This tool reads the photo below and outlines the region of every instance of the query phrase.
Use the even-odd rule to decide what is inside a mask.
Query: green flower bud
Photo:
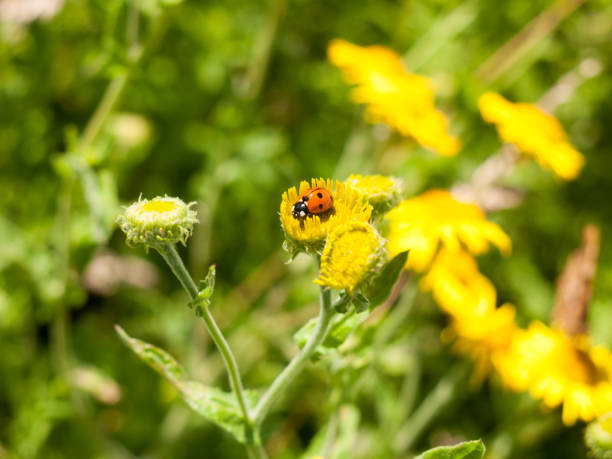
[[[187,239],[193,233],[193,225],[198,222],[195,211],[191,209],[195,202],[187,204],[178,198],[163,196],[149,200],[141,198],[126,208],[123,214],[118,217],[116,221],[121,229],[126,235],[128,245],[143,244],[150,246],[166,243],[172,243],[181,242],[184,246]]]
[[[350,175],[346,182],[347,185],[359,191],[373,208],[373,215],[374,219],[378,219],[401,201],[404,187],[403,182],[398,178],[379,175],[369,175],[365,176],[359,175]]]
[[[586,443],[594,458],[601,459],[612,459],[612,413],[609,413],[588,425],[585,431],[585,437]]]

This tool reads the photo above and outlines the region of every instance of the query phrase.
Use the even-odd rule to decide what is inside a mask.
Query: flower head
[[[515,144],[520,151],[537,159],[541,166],[552,169],[559,177],[567,180],[574,179],[579,173],[584,164],[584,157],[571,144],[559,121],[533,104],[523,103],[512,103],[496,93],[486,93],[479,98],[479,107],[482,115],[485,120],[496,125],[499,134],[504,141]]]
[[[122,231],[126,234],[128,244],[138,244],[153,245],[163,243],[173,243],[180,242],[184,244],[192,233],[194,224],[198,222],[195,211],[191,209],[195,202],[187,204],[178,198],[166,197],[157,197],[151,200],[140,199],[126,208],[122,215],[117,218],[117,222]]]
[[[305,181],[300,182],[299,191],[294,187],[283,193],[280,209],[281,222],[285,235],[285,247],[293,253],[303,251],[316,253],[322,250],[329,233],[342,224],[353,221],[366,222],[371,218],[372,208],[358,191],[341,182],[321,179],[312,179],[310,183]],[[324,187],[333,194],[333,212],[324,216],[312,215],[304,219],[296,219],[292,214],[292,208],[299,196],[312,187]]]
[[[391,254],[394,255],[406,250],[411,250],[405,267],[419,271],[425,270],[435,255],[440,244],[452,251],[458,251],[463,245],[472,254],[480,254],[488,250],[490,243],[494,244],[503,252],[509,252],[511,244],[510,239],[499,226],[486,220],[483,212],[477,205],[458,202],[445,190],[431,190],[417,197],[402,202],[384,217],[390,221],[390,230],[388,248]]]
[[[397,178],[380,175],[369,175],[365,176],[352,174],[346,181],[347,185],[361,192],[372,206],[375,216],[381,216],[400,202],[403,189],[403,184],[401,180]]]
[[[357,87],[352,91],[352,98],[355,103],[366,104],[366,119],[372,122],[383,122],[396,129],[404,135],[414,138],[419,144],[432,149],[445,156],[454,156],[459,150],[459,142],[447,133],[447,122],[443,114],[435,109],[433,92],[430,81],[426,78],[406,71],[399,55],[392,50],[382,46],[361,47],[340,39],[331,40],[328,49],[328,57],[333,64],[342,69],[346,80]]]
[[[542,400],[544,405],[551,408],[563,404],[562,420],[567,425],[573,425],[578,419],[589,421],[612,410],[612,352],[601,346],[590,346],[585,335],[570,338],[564,332],[550,328],[539,322],[534,322],[525,330],[518,330],[507,352],[499,355],[494,362],[505,384],[517,391],[529,390],[533,397]]]
[[[320,277],[313,282],[336,289],[345,289],[351,294],[374,272],[376,267],[384,257],[384,241],[371,225],[363,222],[349,222],[337,227],[330,233],[321,257]]]

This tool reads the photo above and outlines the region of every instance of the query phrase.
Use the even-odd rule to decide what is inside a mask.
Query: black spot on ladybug
[[[317,195],[319,198],[323,198],[323,194],[320,192],[318,192]]]
[[[306,202],[307,200],[308,202],[309,198],[308,196],[304,196],[302,199],[302,201]]]
[[[321,210],[323,208],[323,204],[319,204],[318,208],[319,207]]]

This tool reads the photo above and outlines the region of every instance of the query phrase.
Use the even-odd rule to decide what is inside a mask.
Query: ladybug
[[[295,219],[302,220],[309,216],[317,215],[322,216],[325,214],[333,212],[333,196],[330,191],[322,187],[314,187],[299,196],[292,208],[292,214]]]

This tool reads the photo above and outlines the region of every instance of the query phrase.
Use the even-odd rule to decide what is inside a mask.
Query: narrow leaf
[[[162,349],[138,339],[130,337],[119,325],[115,325],[116,330],[122,340],[135,354],[156,371],[175,385],[179,384],[187,380],[187,375],[185,371],[182,367],[172,356]]]
[[[452,446],[444,446],[431,449],[414,458],[416,459],[483,459],[485,452],[485,447],[482,440],[474,440],[465,442]]]
[[[363,294],[367,297],[370,302],[371,307],[377,306],[386,300],[398,278],[406,262],[408,255],[408,251],[405,251],[398,254],[386,264],[378,275],[362,290]]]
[[[182,397],[189,406],[200,414],[232,434],[240,442],[244,443],[252,431],[244,421],[240,408],[234,394],[225,392],[217,388],[211,387],[189,380],[187,374],[177,361],[165,351],[148,343],[129,336],[120,326],[116,325],[116,330],[120,337],[137,356],[172,383],[179,391]],[[251,391],[244,391],[248,406],[255,406],[257,399],[256,393]]]
[[[369,314],[368,310],[358,313],[353,310],[343,315],[338,315],[333,321],[328,334],[324,341],[317,349],[314,355],[315,360],[323,355],[326,355],[346,341],[350,335]],[[302,349],[314,331],[317,321],[315,318],[310,320],[294,334],[294,340],[300,349]]]

